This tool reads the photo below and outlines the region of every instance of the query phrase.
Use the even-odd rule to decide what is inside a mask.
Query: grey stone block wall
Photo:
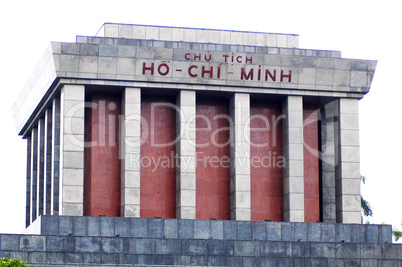
[[[125,218],[98,217],[41,216],[37,235],[20,235],[0,234],[0,257],[18,258],[34,266],[156,266],[164,265],[189,266],[400,266],[402,262],[402,245],[391,244],[391,227],[379,225],[361,225],[318,223],[261,222],[201,220]]]
[[[332,242],[270,241],[246,240],[234,240],[151,238],[63,236],[6,235],[1,236],[1,256],[6,256],[12,258],[18,258],[35,266],[59,264],[89,264],[97,266],[114,264],[115,265],[163,265],[220,266],[320,266],[326,265],[331,266],[364,266],[368,264],[376,266],[399,266],[402,260],[401,246],[393,244],[376,244]]]
[[[251,240],[284,241],[336,242],[386,243],[392,243],[392,231],[391,226],[385,225],[318,223],[286,222],[254,221],[239,221],[229,220],[225,221],[215,220],[172,219],[150,218],[126,218],[104,217],[72,216],[40,216],[24,233],[46,236],[66,236],[119,237],[193,239]]]
[[[196,43],[198,42],[169,41],[134,39],[127,39],[107,37],[77,36],[76,43],[85,44],[81,47],[81,54],[84,50],[86,56],[98,56],[100,52],[94,45],[98,45],[111,46],[115,45],[148,47],[176,49],[187,49],[202,50],[228,52],[249,53],[276,54],[277,55],[290,55],[314,57],[329,58],[341,58],[341,51],[323,50],[303,49],[295,48],[275,47],[271,47],[251,45],[246,46],[234,44]],[[70,54],[75,54],[80,52],[76,48],[72,48],[71,44],[64,44],[65,46],[62,52]],[[110,51],[105,48],[102,55],[113,56],[117,56],[118,51]]]

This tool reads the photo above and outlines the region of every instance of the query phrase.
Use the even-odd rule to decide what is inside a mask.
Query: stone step
[[[390,225],[352,224],[318,223],[275,222],[265,221],[200,220],[148,218],[129,218],[70,216],[41,216],[33,223],[27,229],[24,233],[28,234],[49,235],[74,236],[127,237],[156,238],[203,239],[234,240],[257,240],[282,241],[338,242],[383,243],[392,243],[392,229]]]
[[[373,266],[399,266],[402,262],[402,246],[398,244],[374,243],[335,242],[281,241],[233,240],[162,238],[112,237],[66,236],[12,235],[0,235],[0,257],[18,258],[30,264],[42,265],[61,264],[67,263],[80,265],[84,264],[129,266],[144,265],[215,266],[266,266],[271,264],[275,266],[298,266],[309,265],[349,266],[355,264]]]
[[[80,265],[74,264],[30,264],[30,267],[55,267],[59,266],[78,267],[105,267],[122,266],[145,267],[159,267],[163,266],[178,267],[185,267],[189,266],[194,267],[202,267],[204,266],[180,265],[142,265],[122,264],[78,264]]]
[[[331,223],[307,223],[231,221],[209,220],[123,218],[101,217],[47,216],[41,216],[21,235],[0,234],[0,257],[18,258],[34,266],[242,266],[387,266],[402,266],[402,244],[391,244],[392,238],[391,227],[382,225],[339,224]]]

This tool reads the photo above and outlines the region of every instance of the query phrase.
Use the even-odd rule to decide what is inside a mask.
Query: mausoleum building
[[[77,36],[76,43],[52,42],[39,63],[13,107],[15,123],[19,133],[27,142],[27,185],[26,226],[41,215],[106,216],[121,217],[203,219],[262,221],[360,223],[360,187],[358,102],[369,90],[377,61],[342,58],[339,51],[300,49],[298,35],[149,26],[105,23],[102,37]]]
[[[0,257],[19,258],[34,267],[69,266],[316,266],[400,266],[402,261],[402,246],[392,243],[392,227],[387,225],[361,225],[358,101],[369,91],[377,61],[342,58],[341,52],[299,48],[298,35],[104,23],[100,37],[77,36],[75,43],[51,42],[13,107],[14,120],[19,133],[27,142],[26,203],[26,229],[23,234],[0,234]]]

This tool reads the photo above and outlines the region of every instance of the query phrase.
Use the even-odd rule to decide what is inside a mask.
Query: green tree
[[[20,260],[21,259],[12,259],[12,260],[6,257],[4,257],[0,259],[0,267],[29,267],[29,265],[28,265]]]
[[[373,212],[370,203],[361,196],[361,201],[362,217],[362,224],[363,222],[363,216],[366,217],[371,217],[373,216]],[[361,175],[360,177],[363,184],[365,184],[366,181],[366,177]]]
[[[400,230],[397,228],[393,228],[393,231],[392,232],[396,242],[397,241],[402,237],[402,231],[398,231]]]
[[[363,224],[364,217],[372,217],[373,216],[373,212],[370,203],[361,196],[361,202],[362,218],[362,222]],[[395,241],[398,241],[402,236],[402,231],[399,231],[399,229],[393,227],[392,232],[393,235],[395,239]],[[366,177],[361,175],[361,180],[364,185],[365,183],[367,178]],[[367,218],[367,222],[368,224],[370,223]]]

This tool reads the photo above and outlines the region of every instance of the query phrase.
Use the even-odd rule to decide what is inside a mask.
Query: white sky
[[[342,57],[379,60],[370,93],[360,102],[361,173],[369,179],[362,189],[363,195],[371,203],[375,216],[369,221],[376,223],[384,222],[402,228],[402,179],[401,165],[402,137],[400,132],[402,87],[398,80],[401,76],[402,44],[400,33],[402,18],[397,0],[372,1],[368,0],[338,1],[309,0],[277,1],[258,1],[254,0],[242,1],[165,1],[156,0],[150,1],[79,1],[75,0],[65,1],[27,1],[2,1],[0,5],[0,82],[1,98],[0,117],[0,233],[20,233],[25,227],[25,184],[26,142],[17,135],[10,110],[16,98],[50,41],[74,42],[76,35],[95,35],[104,22],[237,30],[300,34],[300,48],[342,51]]]

